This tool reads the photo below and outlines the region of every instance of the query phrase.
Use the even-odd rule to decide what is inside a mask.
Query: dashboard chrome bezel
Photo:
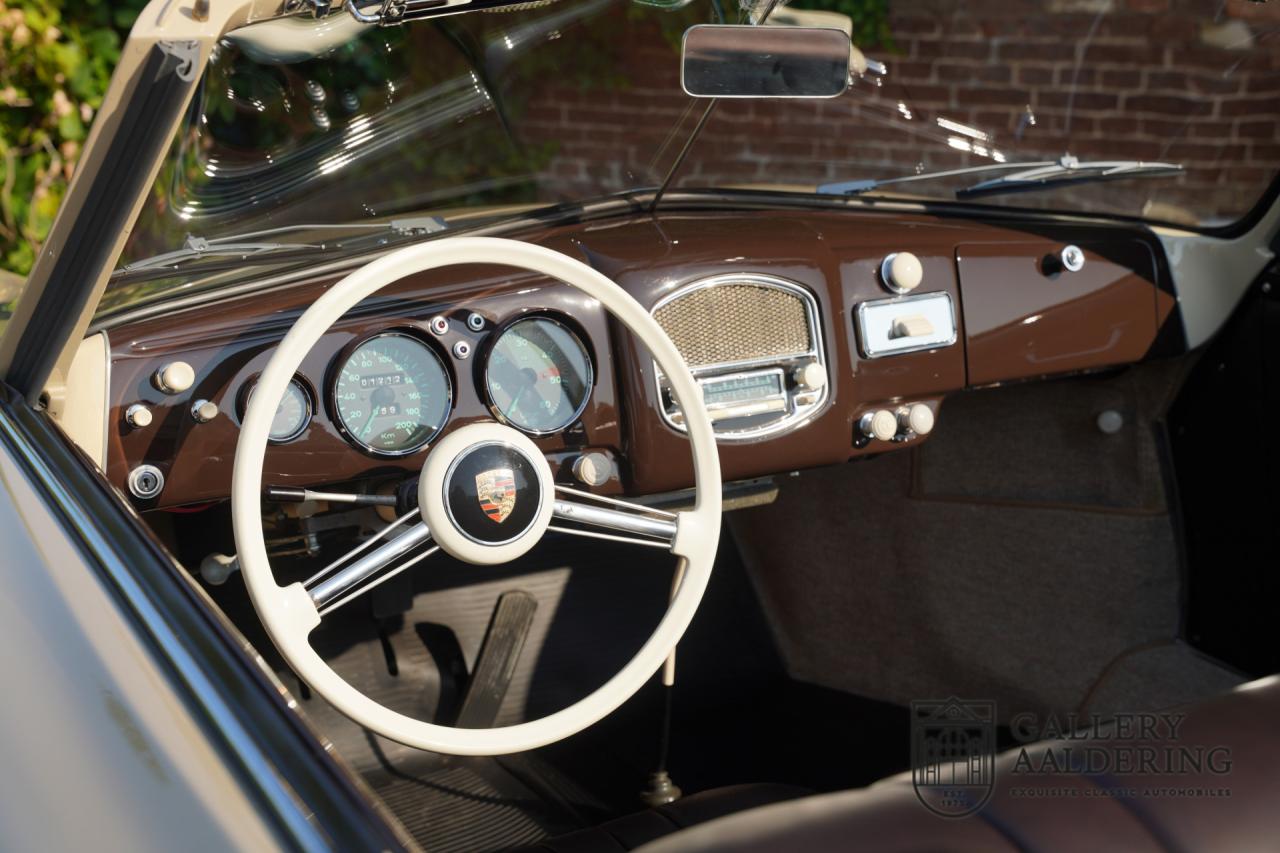
[[[539,310],[520,314],[495,328],[485,341],[481,358],[478,362],[480,369],[479,382],[482,400],[490,413],[498,422],[534,437],[544,437],[557,434],[569,429],[580,420],[588,407],[594,392],[597,375],[594,348],[589,342],[591,338],[570,319],[552,312]],[[586,392],[570,418],[561,426],[547,430],[534,430],[515,423],[502,414],[493,399],[489,383],[489,364],[493,351],[504,334],[519,323],[533,320],[545,320],[561,327],[576,340],[586,357],[587,369]]]
[[[447,425],[453,413],[456,397],[455,378],[448,359],[441,355],[431,340],[418,329],[410,326],[397,326],[357,338],[342,347],[331,361],[325,380],[325,397],[329,410],[329,417],[335,428],[346,442],[365,454],[380,458],[402,458],[419,452],[437,438]],[[445,412],[440,424],[420,442],[409,448],[393,451],[373,447],[360,440],[347,428],[342,419],[336,398],[338,374],[343,366],[357,349],[371,341],[386,337],[398,337],[408,339],[420,345],[436,359],[445,378],[447,396]]]

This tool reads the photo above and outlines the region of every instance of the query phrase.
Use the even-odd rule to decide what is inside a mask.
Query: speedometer
[[[372,453],[395,456],[405,455],[420,449],[436,435],[444,425],[451,405],[452,389],[443,361],[427,344],[408,334],[392,332],[378,335],[361,342],[348,355],[338,368],[332,391],[334,407],[341,430],[352,442]]]
[[[490,350],[486,364],[485,381],[491,409],[499,419],[532,434],[547,434],[564,428],[577,419],[585,407],[593,382],[592,363],[584,345],[575,333],[562,323],[546,317],[532,317],[517,321],[504,330]]]

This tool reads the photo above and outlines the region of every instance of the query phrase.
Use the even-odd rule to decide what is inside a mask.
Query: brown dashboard
[[[1143,229],[1055,221],[985,222],[906,214],[771,211],[727,213],[666,213],[537,230],[517,235],[588,262],[653,310],[701,282],[757,278],[801,297],[814,329],[806,352],[779,345],[777,359],[742,357],[750,369],[720,371],[730,377],[774,375],[792,421],[753,431],[754,415],[741,415],[742,432],[727,429],[719,450],[726,482],[844,461],[854,456],[914,445],[927,437],[907,429],[891,438],[868,438],[862,420],[876,411],[904,412],[909,404],[925,405],[945,430],[939,407],[945,394],[972,386],[1132,363],[1149,354],[1174,306],[1158,241]],[[369,336],[397,330],[423,341],[439,358],[452,388],[442,432],[494,416],[484,377],[486,357],[497,335],[523,316],[549,316],[575,329],[592,363],[592,386],[579,417],[560,431],[534,437],[564,482],[573,482],[572,463],[589,450],[605,454],[617,475],[596,490],[602,493],[650,494],[689,487],[692,479],[688,446],[664,398],[651,358],[593,302],[567,285],[503,268],[472,266],[410,276],[362,304],[329,332],[305,360],[297,378],[312,411],[296,436],[267,448],[263,485],[296,487],[402,478],[419,470],[432,444],[397,457],[358,448],[336,417],[332,390],[340,357]],[[280,339],[304,309],[337,280],[333,275],[107,328],[112,352],[107,475],[124,490],[137,466],[154,465],[165,481],[157,498],[134,500],[141,509],[227,499],[245,397]],[[676,321],[686,358],[714,360],[727,342],[752,340],[767,355],[774,323],[779,340],[799,334],[786,318],[735,324],[735,303],[690,303]],[[955,341],[876,352],[872,319],[891,311],[886,340],[927,329],[942,341],[950,330],[936,321],[949,299]],[[920,284],[906,296],[888,291],[881,262],[891,253],[910,253],[919,260]],[[192,368],[190,388],[162,391],[155,374],[179,360]],[[811,360],[821,364],[821,393],[791,378]],[[1078,271],[1061,267],[1067,245],[1080,249]],[[145,425],[131,424],[131,406],[146,409]],[[749,310],[774,311],[764,300]]]

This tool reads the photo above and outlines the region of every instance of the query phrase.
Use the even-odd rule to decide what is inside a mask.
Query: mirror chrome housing
[[[689,96],[705,98],[831,98],[841,95],[848,88],[852,47],[849,36],[842,30],[833,28],[732,25],[693,25],[684,35],[682,50],[681,85]]]

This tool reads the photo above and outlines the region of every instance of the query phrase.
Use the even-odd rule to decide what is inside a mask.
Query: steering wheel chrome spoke
[[[403,571],[439,548],[432,549],[416,555],[389,572],[383,570],[431,542],[430,531],[424,523],[404,525],[419,512],[415,510],[398,519],[361,545],[334,561],[302,584],[320,614],[324,615]],[[387,535],[398,529],[404,529],[399,535],[386,540]]]
[[[576,523],[584,527],[549,526],[549,530],[567,534],[661,548],[670,550],[674,544],[679,527],[680,518],[676,514],[632,502],[597,495],[563,486],[555,486],[558,493],[574,496],[577,500],[559,498],[554,502],[553,519]]]

